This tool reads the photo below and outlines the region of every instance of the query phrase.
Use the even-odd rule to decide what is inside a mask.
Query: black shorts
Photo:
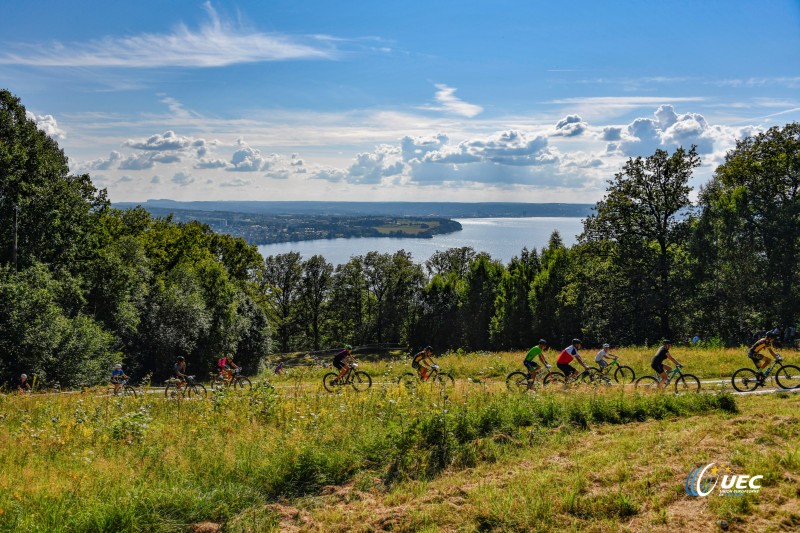
[[[654,361],[652,362],[651,363],[651,367],[656,373],[661,374],[665,372],[665,370],[663,366],[663,361]]]
[[[345,367],[344,358],[335,358],[333,361],[333,365],[335,368],[340,370]]]
[[[760,353],[754,352],[748,352],[748,357],[755,363],[764,359],[764,355]]]
[[[523,364],[531,373],[537,370],[540,366],[537,362],[533,361],[523,361]]]
[[[565,363],[557,363],[557,367],[564,373],[565,377],[568,377],[573,374],[577,372],[577,370],[569,364]]]

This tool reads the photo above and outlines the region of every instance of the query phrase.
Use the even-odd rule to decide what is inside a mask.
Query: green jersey
[[[527,354],[525,358],[525,361],[533,361],[539,356],[543,353],[541,348],[537,345],[530,349]]]

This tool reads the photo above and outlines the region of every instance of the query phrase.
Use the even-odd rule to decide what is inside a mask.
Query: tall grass
[[[367,395],[347,391],[333,395],[317,390],[284,389],[280,395],[263,386],[247,392],[224,391],[205,401],[168,401],[152,394],[139,401],[88,395],[65,395],[46,397],[0,396],[0,529],[11,531],[137,531],[184,531],[192,523],[207,520],[224,523],[254,505],[318,493],[327,485],[339,485],[369,471],[388,486],[405,480],[432,480],[447,469],[457,469],[495,460],[502,447],[535,445],[537,435],[550,430],[582,431],[596,424],[611,424],[694,415],[713,411],[736,412],[736,404],[730,395],[638,395],[613,391],[600,394],[547,393],[535,396],[484,393],[480,388],[463,386],[449,394],[425,386],[414,392],[395,386],[377,386]],[[613,499],[608,505],[625,514],[625,503]]]

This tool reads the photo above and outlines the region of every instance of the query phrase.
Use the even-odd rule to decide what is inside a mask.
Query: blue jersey
[[[124,375],[124,371],[121,369],[114,369],[111,374],[112,378],[115,378],[119,376],[123,376]]]

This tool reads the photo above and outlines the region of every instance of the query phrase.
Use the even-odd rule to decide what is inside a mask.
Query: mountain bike
[[[782,365],[783,358],[780,354],[776,354],[775,360],[761,374],[749,368],[742,368],[733,373],[731,380],[732,385],[738,392],[747,392],[755,390],[756,388],[766,386],[766,381],[774,371],[773,377],[780,388],[787,389],[793,389],[800,388],[800,367],[793,365]]]
[[[667,379],[663,386],[665,390],[675,377],[675,382],[674,386],[676,392],[699,392],[701,387],[700,380],[695,376],[691,374],[687,374],[682,372],[683,365],[676,365],[676,367],[667,373]],[[646,391],[659,389],[660,376],[645,375],[635,381],[635,388]]]
[[[423,380],[420,373],[407,372],[401,375],[398,379],[398,384],[404,386],[409,389],[413,389],[420,383],[432,383],[443,388],[451,387],[455,387],[455,379],[448,373],[440,371],[440,367],[436,364],[433,364],[427,379]]]
[[[589,367],[581,371],[571,374],[569,378],[559,371],[549,373],[543,380],[543,385],[558,384],[568,385],[573,384],[598,384],[602,382],[605,384],[610,384],[610,380],[606,379],[602,379],[599,375],[600,371],[591,367]]]
[[[128,381],[127,379],[123,379],[119,381],[120,386],[118,389],[112,385],[109,389],[109,394],[117,396],[137,398],[137,392],[135,388],[129,385],[127,385]]]
[[[334,392],[337,387],[351,385],[357,391],[364,391],[370,388],[372,383],[371,378],[367,372],[357,370],[358,366],[358,362],[352,362],[344,375],[340,379],[338,373],[334,372],[327,373],[323,378],[323,385],[326,391],[330,392]]]
[[[241,375],[241,368],[235,368],[229,380],[227,371],[215,372],[210,373],[211,381],[211,390],[217,390],[229,387],[236,389],[248,390],[252,388],[252,384],[249,378]]]
[[[623,384],[629,384],[635,382],[635,372],[631,367],[619,364],[617,359],[614,360],[601,369],[597,367],[590,367],[599,374],[604,378],[610,380],[611,372],[612,367],[616,367],[613,372],[613,378],[616,383]]]
[[[205,388],[202,384],[195,382],[195,375],[187,375],[182,383],[178,378],[173,377],[166,380],[165,395],[168,398],[204,398],[208,395]]]
[[[534,378],[532,373],[528,372],[518,371],[511,372],[506,378],[506,384],[509,391],[523,392],[527,390],[535,389],[537,385],[542,384],[543,386],[546,379],[549,384],[550,380],[547,378],[551,373],[549,369],[545,368],[539,370]]]

